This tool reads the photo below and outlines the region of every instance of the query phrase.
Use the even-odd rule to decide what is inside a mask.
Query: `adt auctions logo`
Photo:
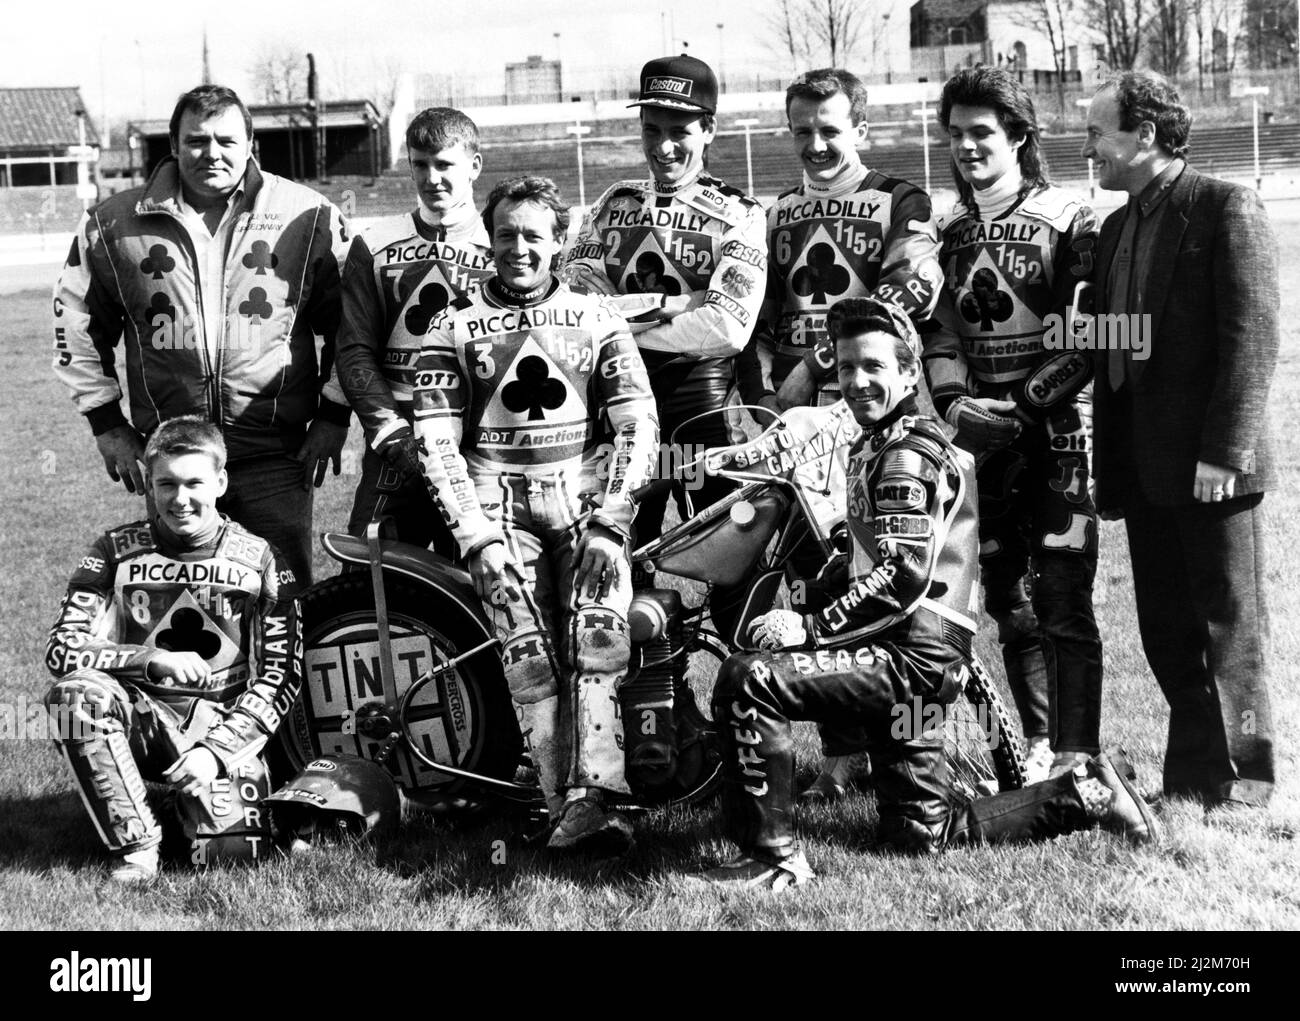
[[[50,989],[55,992],[131,992],[133,1001],[149,1001],[151,994],[151,958],[83,958],[74,950],[68,958],[55,958],[50,963],[51,974]]]

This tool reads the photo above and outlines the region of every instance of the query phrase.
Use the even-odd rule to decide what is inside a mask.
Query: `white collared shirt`
[[[237,218],[236,210],[242,203],[244,188],[242,183],[228,196],[223,214],[214,232],[210,233],[201,211],[187,203],[180,188],[176,197],[182,223],[193,245],[196,262],[196,274],[203,320],[203,338],[209,353],[214,355],[225,333],[223,321],[225,314],[225,265],[233,223]]]

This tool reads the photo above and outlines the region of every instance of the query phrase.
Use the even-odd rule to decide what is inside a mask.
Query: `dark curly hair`
[[[1098,91],[1114,88],[1119,112],[1119,128],[1128,132],[1135,131],[1143,121],[1154,124],[1156,144],[1173,157],[1183,157],[1188,153],[1191,118],[1187,107],[1182,104],[1178,91],[1168,79],[1155,72],[1134,72],[1130,71],[1115,76],[1105,82]]]
[[[945,83],[941,97],[939,119],[944,129],[948,129],[952,108],[957,105],[988,108],[993,110],[1000,125],[1011,141],[1022,140],[1017,155],[1023,181],[1020,193],[1024,196],[1050,184],[1047,162],[1041,150],[1039,129],[1032,97],[1020,82],[1006,70],[984,65],[959,71]],[[974,209],[973,187],[961,176],[956,161],[951,160],[951,170],[961,201],[970,209]]]

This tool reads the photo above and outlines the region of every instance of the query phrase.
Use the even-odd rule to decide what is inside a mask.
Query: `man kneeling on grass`
[[[790,720],[860,724],[869,736],[882,839],[900,850],[933,853],[952,842],[1001,842],[1049,837],[1101,823],[1140,842],[1155,838],[1158,825],[1133,785],[1133,772],[1119,749],[1112,750],[1055,779],[968,803],[954,797],[949,781],[941,728],[930,722],[959,695],[968,676],[978,567],[978,525],[973,460],[951,444],[935,420],[917,414],[920,343],[914,328],[902,310],[872,298],[839,301],[827,314],[841,390],[864,434],[849,453],[847,502],[851,548],[844,594],[817,615],[775,609],[754,621],[752,636],[763,653],[734,655],[723,665],[715,691],[712,708],[724,745],[724,827],[742,851],[738,859],[703,874],[713,884],[781,889],[814,877],[792,834],[793,756]],[[899,736],[899,710],[921,717]],[[794,651],[834,649],[833,656]]]
[[[267,792],[267,774],[259,755],[298,695],[302,649],[294,574],[273,547],[216,511],[216,502],[227,488],[226,449],[218,427],[198,415],[163,421],[145,447],[146,478],[157,516],[107,531],[96,540],[73,574],[47,649],[47,664],[57,679],[45,699],[58,725],[56,738],[102,841],[117,860],[110,879],[121,884],[147,881],[157,874],[162,830],[146,798],[144,779],[167,782],[174,791],[196,865],[215,857],[257,860],[270,852],[270,834],[260,802]]]

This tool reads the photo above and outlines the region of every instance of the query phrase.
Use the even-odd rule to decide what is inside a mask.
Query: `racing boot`
[[[629,820],[621,813],[607,809],[602,789],[590,787],[573,787],[567,793],[556,824],[547,845],[550,850],[583,852],[596,857],[621,857],[631,850],[634,842],[633,829]]]
[[[1152,811],[1134,785],[1135,774],[1122,749],[1113,745],[1087,763],[1088,778],[1075,781],[1089,815],[1098,821],[1107,829],[1125,836],[1131,841],[1139,844],[1159,841],[1161,828]]]
[[[156,878],[159,872],[159,848],[156,846],[118,856],[118,863],[109,873],[109,881],[116,885],[139,885],[150,882]]]
[[[780,892],[792,886],[800,886],[811,882],[816,877],[802,851],[796,848],[791,855],[779,859],[765,860],[742,854],[731,861],[704,872],[693,878],[697,883],[702,883],[721,890],[730,889],[763,889]]]
[[[821,771],[811,785],[800,794],[799,800],[802,805],[824,804],[840,799],[846,795],[848,785],[853,776],[852,757],[847,755],[840,756],[826,756],[823,761]]]
[[[567,754],[560,725],[560,700],[557,694],[536,702],[515,705],[524,744],[537,775],[538,784],[546,800],[549,816],[554,821],[564,804],[563,783],[567,768]]]
[[[598,605],[585,605],[574,612],[571,642],[573,668],[570,675],[572,767],[567,786],[582,788],[596,788],[620,794],[631,793],[625,778],[624,739],[618,691],[627,674],[631,645],[626,617],[612,608]]]

